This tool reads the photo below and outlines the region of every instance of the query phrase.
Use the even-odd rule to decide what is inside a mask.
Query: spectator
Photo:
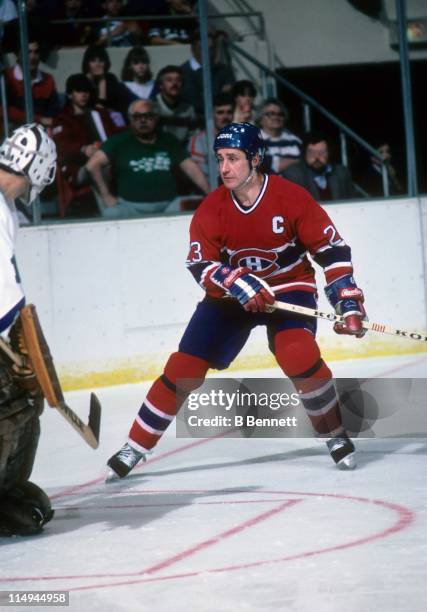
[[[234,103],[233,122],[241,122],[254,123],[254,104],[257,93],[256,89],[252,82],[248,80],[242,80],[235,83],[232,88],[231,93]]]
[[[136,97],[123,84],[119,82],[116,76],[109,71],[111,64],[110,59],[106,50],[103,46],[94,44],[89,46],[84,53],[82,64],[82,71],[89,79],[92,85],[92,95],[95,106],[99,107],[103,107],[109,110],[113,122],[119,127],[124,127],[126,120],[126,112],[129,105]]]
[[[18,16],[17,11],[15,5],[12,0],[3,0],[0,4],[0,41],[3,37],[3,28],[6,23],[16,20]]]
[[[182,65],[183,73],[183,86],[182,95],[183,99],[193,105],[198,115],[204,116],[204,106],[203,83],[201,60],[200,30],[198,30],[193,33],[191,44],[191,57]],[[208,42],[210,54],[210,61],[212,85],[212,95],[215,96],[221,93],[226,93],[230,91],[235,80],[232,69],[228,65],[214,61],[215,51],[215,41],[213,33],[211,31],[208,36]]]
[[[156,82],[159,89],[159,94],[155,97],[160,113],[160,124],[164,131],[171,133],[183,144],[187,143],[191,133],[194,129],[196,125],[196,114],[192,105],[182,100],[181,94],[182,88],[182,69],[178,66],[168,65],[160,70],[157,76]]]
[[[209,188],[204,176],[196,164],[189,157],[186,151],[173,135],[157,131],[158,111],[155,101],[145,100],[136,100],[129,107],[130,129],[115,135],[107,140],[88,162],[86,167],[92,176],[102,201],[100,205],[102,215],[111,218],[137,216],[164,212],[176,196],[176,189],[171,177],[171,171],[174,166],[179,166],[204,193],[208,193]],[[103,170],[109,163],[112,168],[112,177],[117,187],[117,196],[113,194],[104,177]]]
[[[129,46],[131,45],[131,41],[127,23],[118,19],[123,13],[123,0],[105,0],[102,5],[105,11],[103,18],[111,20],[100,28],[99,32],[99,36],[96,43],[102,45],[104,44],[115,47]]]
[[[213,115],[214,123],[213,140],[221,129],[232,122],[233,110],[233,101],[231,95],[226,93],[224,94],[218,94],[213,101]],[[206,130],[199,130],[190,138],[189,149],[191,157],[198,165],[207,179],[208,176],[208,155],[211,154],[208,148],[206,134]]]
[[[280,100],[276,98],[268,98],[262,105],[259,112],[259,122],[261,129],[261,134],[265,143],[266,148],[266,152],[264,160],[264,170],[279,174],[291,165],[299,161],[301,154],[301,139],[287,129],[286,124],[288,120],[288,114],[287,110]]]
[[[40,59],[40,42],[31,38],[28,45],[28,56],[34,112],[34,120],[42,124],[46,127],[52,127],[53,117],[60,111],[60,103],[54,79],[51,75],[39,69]],[[9,119],[16,125],[26,123],[23,75],[21,63],[22,58],[19,51],[16,66],[5,69],[5,77],[7,93]]]
[[[67,103],[64,109],[54,120],[53,135],[58,150],[58,161],[63,178],[69,183],[72,189],[80,188],[79,172],[98,149],[103,141],[113,134],[116,130],[107,110],[101,108],[97,110],[91,107],[90,100],[92,87],[88,78],[82,74],[75,74],[68,77],[66,84]],[[89,206],[95,202],[84,202],[91,210],[84,210],[80,207],[79,212],[90,213],[96,211],[96,206]]]
[[[319,132],[310,132],[304,136],[302,147],[303,159],[295,164],[290,166],[283,172],[282,176],[303,187],[317,200],[321,201],[351,199],[356,197],[350,173],[346,167],[330,163],[329,147],[326,136]]]
[[[74,20],[91,17],[91,15],[86,3],[81,0],[64,0],[63,4],[58,6],[56,10],[53,14],[53,20],[67,20],[67,23],[53,25],[53,38],[56,47],[64,47],[85,46],[94,41],[94,34],[93,25],[89,23],[78,23]]]
[[[382,172],[382,165],[379,159],[374,156],[370,156],[370,164],[361,180],[361,185],[371,197],[379,197],[384,195]],[[385,141],[379,145],[377,149],[385,163],[388,176],[389,186],[389,195],[398,195],[403,193],[403,188],[395,167],[392,163],[392,154],[390,145]]]
[[[154,45],[189,44],[191,37],[191,33],[195,26],[195,19],[180,19],[180,17],[193,15],[191,3],[187,0],[165,0],[164,8],[160,14],[167,16],[177,16],[177,19],[161,20],[153,20],[150,24],[148,35],[149,44]]]
[[[140,46],[134,46],[128,53],[125,59],[121,75],[123,84],[138,98],[149,99],[153,91],[155,84],[150,67],[150,59],[146,50]]]

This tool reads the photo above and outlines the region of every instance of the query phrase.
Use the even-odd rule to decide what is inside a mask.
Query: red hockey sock
[[[332,379],[332,373],[321,357],[320,351],[314,336],[305,329],[292,329],[279,332],[275,338],[275,353],[277,361],[284,372],[292,380],[314,428],[318,434],[329,435],[334,435],[342,431],[342,425],[338,399]]]
[[[152,385],[129,432],[129,438],[133,445],[142,450],[149,450],[155,446],[175,416],[188,394],[202,383],[210,364],[201,358],[179,352],[172,354],[167,362],[163,373]]]

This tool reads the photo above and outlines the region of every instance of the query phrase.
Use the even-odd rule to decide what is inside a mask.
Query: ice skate
[[[345,432],[334,437],[329,439],[326,443],[332,458],[339,469],[344,470],[348,470],[355,469],[357,464],[356,459],[355,448],[351,440],[350,440]]]
[[[146,454],[139,451],[126,442],[123,447],[108,460],[107,465],[109,468],[106,478],[106,482],[111,482],[126,477],[129,473],[141,460],[146,461]]]

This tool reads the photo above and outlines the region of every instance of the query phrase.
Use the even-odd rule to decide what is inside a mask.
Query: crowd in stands
[[[35,119],[47,128],[57,143],[59,171],[56,186],[60,215],[126,217],[178,210],[179,197],[192,195],[196,206],[208,189],[208,151],[205,127],[200,33],[197,28],[191,0],[99,0],[27,0],[29,31],[28,57]],[[217,42],[224,34],[211,30],[208,37],[212,81],[214,121],[212,138],[227,123],[247,121],[259,125],[266,144],[266,154],[262,168],[264,172],[278,174],[301,185],[320,201],[339,200],[357,197],[349,170],[332,161],[329,136],[315,131],[299,136],[288,128],[289,114],[283,102],[276,98],[263,99],[251,80],[236,80],[231,66],[219,60]],[[3,44],[5,50],[16,52],[16,64],[4,69],[10,127],[25,123],[24,87],[21,54],[16,42],[17,14],[13,0],[4,0],[0,7],[0,21],[4,21]],[[69,75],[66,81],[66,91],[58,94],[53,77],[40,69],[40,62],[46,53],[46,44],[49,49],[61,47],[81,47],[81,72]],[[189,58],[182,65],[168,64],[153,75],[150,65],[149,44],[161,45],[190,44]],[[381,164],[372,156],[366,175],[366,189],[370,196],[382,195]],[[400,194],[402,188],[392,164],[389,144],[382,142],[378,149],[388,164],[391,194]],[[112,73],[108,47],[129,46],[120,74]],[[107,17],[110,22],[75,22],[75,18]],[[50,20],[62,22],[50,28],[48,37],[45,26]],[[150,15],[168,15],[168,20],[150,19]],[[187,20],[173,19],[180,15],[188,16]],[[121,22],[120,17],[133,17]]]

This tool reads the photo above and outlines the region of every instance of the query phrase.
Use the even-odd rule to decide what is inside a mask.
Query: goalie
[[[29,481],[37,449],[40,431],[39,417],[43,409],[43,397],[32,368],[18,368],[6,354],[0,353],[0,536],[29,535],[40,533],[43,527],[53,516],[50,500],[43,490]],[[0,148],[0,333],[4,336],[9,332],[11,347],[15,353],[21,353],[21,341],[20,312],[25,304],[25,300],[14,255],[14,248],[17,229],[17,219],[14,200],[21,197],[29,206],[45,186],[54,181],[56,165],[56,147],[41,125],[29,124],[16,129]]]

